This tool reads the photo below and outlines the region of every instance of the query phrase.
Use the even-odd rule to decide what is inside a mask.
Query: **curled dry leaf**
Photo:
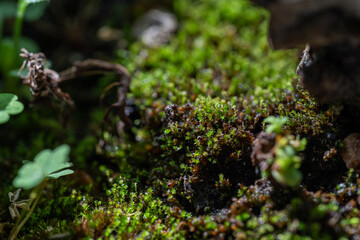
[[[8,194],[11,205],[9,207],[9,211],[12,218],[13,219],[14,219],[21,216],[20,215],[18,208],[22,208],[28,210],[29,210],[29,207],[30,199],[18,201],[17,200],[19,197],[21,191],[21,187],[20,189],[18,189],[14,192],[9,192]]]

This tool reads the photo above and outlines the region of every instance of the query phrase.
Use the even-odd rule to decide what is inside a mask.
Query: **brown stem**
[[[11,232],[10,236],[9,236],[8,240],[15,240],[17,236],[21,229],[25,224],[30,217],[38,203],[40,199],[41,193],[43,189],[45,186],[46,180],[44,180],[41,184],[36,187],[33,191],[35,195],[35,197],[32,201],[30,210],[27,213],[24,219],[21,221],[22,216],[23,218],[23,213],[22,215],[17,221]]]
[[[120,119],[122,120],[127,127],[132,127],[132,123],[130,119],[126,116],[125,112],[126,102],[126,95],[129,91],[130,82],[131,80],[130,75],[126,68],[119,64],[113,63],[108,62],[95,59],[90,59],[80,62],[75,62],[73,67],[60,73],[60,82],[72,80],[79,77],[91,75],[102,74],[106,72],[111,72],[116,74],[119,78],[119,81],[115,84],[118,86],[117,93],[118,98],[116,103],[112,104],[107,111],[104,118],[106,120],[111,110],[116,109],[118,110]],[[109,90],[109,88],[106,88],[105,92]],[[112,83],[111,87],[115,86]]]

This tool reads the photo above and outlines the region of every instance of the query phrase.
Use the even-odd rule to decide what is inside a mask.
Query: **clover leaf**
[[[1,93],[0,96],[0,124],[2,124],[6,122],[10,119],[10,115],[18,114],[19,113],[23,111],[24,107],[22,103],[18,101],[18,97],[15,95],[7,93]]]
[[[46,149],[42,151],[35,156],[34,161],[27,161],[20,169],[17,176],[13,181],[13,185],[18,188],[30,189],[36,186],[42,182],[46,178],[50,178],[55,179],[67,175],[72,174],[74,170],[67,169],[73,165],[69,161],[68,154],[69,156],[70,149],[68,145],[61,145],[54,149],[55,150]]]

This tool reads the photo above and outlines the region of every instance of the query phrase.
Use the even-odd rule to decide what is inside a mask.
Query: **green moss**
[[[107,239],[126,239],[130,238],[145,239],[151,238],[154,239],[170,238],[175,239],[184,239],[184,232],[178,230],[177,226],[182,218],[186,219],[190,215],[185,212],[180,214],[173,209],[163,203],[159,198],[155,197],[152,189],[148,188],[143,190],[139,190],[138,182],[131,181],[124,178],[118,178],[107,193],[108,199],[108,203],[97,202],[94,209],[85,209],[82,221],[80,224],[82,232],[77,233],[95,238],[103,236]]]
[[[294,74],[297,62],[297,51],[274,51],[269,48],[267,40],[268,13],[244,0],[175,0],[171,4],[180,24],[178,30],[168,44],[154,49],[148,48],[138,41],[130,42],[128,49],[118,50],[116,60],[128,68],[132,76],[127,110],[135,112],[134,127],[130,130],[122,128],[117,116],[111,114],[111,122],[105,124],[104,133],[99,129],[103,113],[97,108],[88,113],[77,111],[68,127],[64,127],[62,115],[48,108],[27,109],[7,125],[9,129],[0,129],[7,139],[2,142],[0,163],[13,174],[0,178],[4,183],[0,192],[14,191],[8,187],[21,159],[28,158],[41,150],[66,142],[73,148],[71,159],[77,169],[87,171],[93,187],[82,187],[68,179],[48,186],[40,203],[21,236],[25,238],[44,238],[52,234],[68,232],[73,238],[98,239],[330,239],[351,238],[359,232],[358,188],[359,176],[353,170],[346,179],[346,170],[340,155],[341,139],[350,131],[342,125],[341,106],[321,106],[304,90],[299,86]],[[251,159],[255,141],[266,128],[264,118],[272,119],[287,119],[286,123],[272,122],[274,138],[279,144],[270,157],[265,158],[269,168],[263,169]],[[98,95],[110,78],[99,84],[89,95]],[[306,138],[308,142],[305,151],[300,152],[300,138]],[[1,195],[0,206],[8,206],[7,196]],[[0,212],[1,223],[7,218],[6,212]],[[331,157],[323,157],[332,148]],[[279,173],[277,177],[271,177],[271,171]],[[25,134],[30,125],[33,132]],[[261,169],[264,174],[268,179],[261,178]]]
[[[219,96],[226,98],[237,96],[253,95],[256,104],[267,100],[276,101],[282,95],[283,89],[292,89],[292,79],[296,65],[295,51],[280,51],[276,52],[269,49],[266,36],[268,13],[262,9],[254,7],[247,1],[230,0],[225,3],[221,1],[200,1],[176,0],[174,4],[175,13],[181,17],[179,30],[176,37],[172,39],[169,45],[155,49],[147,49],[138,42],[130,46],[130,58],[119,58],[134,74],[131,87],[133,95],[148,104],[154,101],[154,97],[164,99],[167,104],[184,104],[194,99],[198,96],[210,95],[214,97]],[[129,55],[119,51],[119,57]],[[234,13],[238,13],[237,17]]]
[[[195,101],[194,106],[188,105],[180,107],[173,105],[169,107],[165,110],[166,113],[165,122],[167,126],[162,137],[162,146],[163,153],[158,164],[165,168],[161,174],[168,180],[172,179],[176,181],[176,194],[180,202],[186,197],[188,208],[195,208],[196,211],[202,211],[208,208],[218,207],[230,200],[232,195],[236,192],[235,188],[229,186],[235,186],[239,183],[244,183],[248,184],[255,179],[255,171],[250,162],[246,160],[250,154],[251,143],[253,139],[253,134],[250,128],[255,124],[254,120],[243,111],[236,110],[235,106],[224,100],[217,98],[213,99],[210,97],[200,97]],[[203,197],[198,198],[199,191]],[[223,188],[224,183],[229,187]]]

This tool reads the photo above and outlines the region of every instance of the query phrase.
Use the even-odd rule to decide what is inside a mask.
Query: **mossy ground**
[[[1,134],[0,147],[1,157],[0,236],[5,237],[11,225],[7,192],[14,191],[11,182],[24,159],[32,159],[39,151],[65,143],[71,145],[71,159],[76,170],[75,174],[48,185],[36,210],[20,234],[21,239],[39,239],[64,233],[63,239],[310,239],[359,239],[359,218],[358,175],[346,169],[340,154],[343,139],[358,127],[351,128],[348,124],[357,122],[346,118],[350,115],[342,105],[318,105],[312,97],[300,87],[295,73],[299,51],[272,51],[267,42],[268,13],[244,0],[176,0],[169,4],[179,21],[179,29],[168,44],[154,49],[147,48],[141,42],[131,41],[128,48],[116,50],[116,61],[127,67],[132,76],[127,110],[135,125],[130,133],[116,127],[117,117],[113,115],[104,132],[100,130],[102,115],[96,99],[111,78],[104,80],[86,93],[71,92],[78,104],[74,114],[44,105],[27,107],[25,111],[0,128]],[[301,185],[296,187],[284,187],[269,179],[262,178],[261,173],[251,162],[252,143],[264,127],[263,120],[270,115],[288,117],[288,122],[283,128],[283,134],[306,138],[308,143],[304,152],[300,153],[302,160],[301,171],[303,178]],[[20,196],[27,199],[26,191]]]

